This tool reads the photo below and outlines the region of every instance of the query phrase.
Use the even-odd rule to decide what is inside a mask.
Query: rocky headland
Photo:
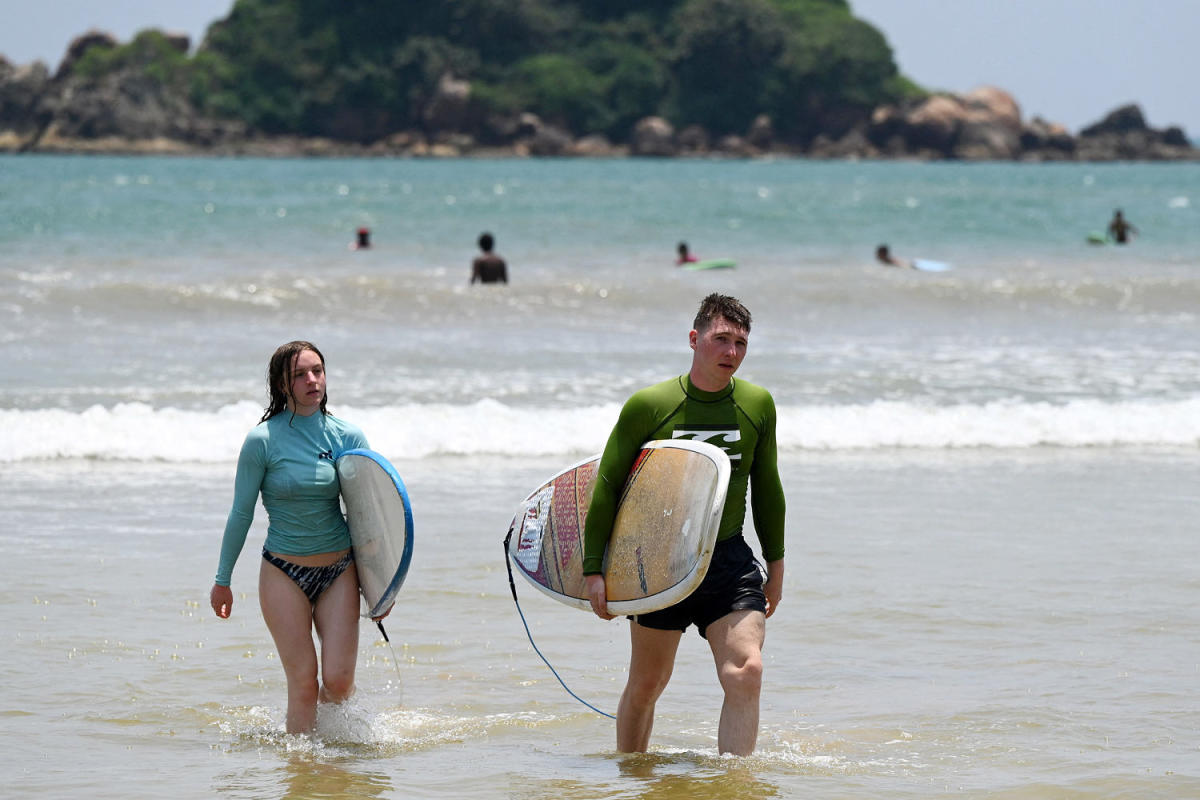
[[[596,133],[577,135],[530,112],[482,116],[473,101],[471,83],[445,73],[420,113],[421,125],[369,140],[351,127],[343,138],[265,135],[236,120],[213,118],[198,111],[186,92],[148,74],[144,64],[135,63],[97,76],[72,68],[92,47],[115,48],[119,43],[109,34],[93,30],[74,40],[54,74],[43,62],[15,66],[0,55],[0,152],[294,156],[457,157],[465,156],[658,157],[751,157],[774,155],[831,159],[881,159],[1045,161],[1200,160],[1200,152],[1179,127],[1149,128],[1138,105],[1123,105],[1074,135],[1062,125],[1036,117],[1026,121],[1014,96],[999,87],[982,87],[965,94],[934,93],[903,105],[883,105],[855,118],[830,120],[824,131],[802,143],[777,137],[771,117],[760,114],[743,134],[714,136],[698,125],[677,128],[660,116],[642,117],[621,142]],[[189,51],[187,35],[163,33],[164,40],[181,55]]]

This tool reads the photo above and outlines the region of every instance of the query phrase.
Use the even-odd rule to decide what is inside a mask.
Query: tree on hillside
[[[764,101],[762,76],[770,72],[783,51],[785,41],[778,12],[767,0],[687,0],[675,16],[677,53],[673,64],[677,87],[674,116],[681,123],[697,123],[716,133],[745,130],[750,120],[762,110]]]

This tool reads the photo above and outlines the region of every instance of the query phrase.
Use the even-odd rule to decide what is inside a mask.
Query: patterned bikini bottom
[[[322,566],[304,566],[292,563],[263,549],[263,559],[283,571],[307,596],[311,604],[315,606],[319,597],[353,562],[353,551],[349,552],[333,564]]]

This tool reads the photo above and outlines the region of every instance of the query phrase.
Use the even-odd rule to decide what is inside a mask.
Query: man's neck
[[[689,373],[689,379],[693,386],[702,391],[713,393],[718,393],[724,391],[732,383],[732,379],[727,380],[718,385],[705,382],[703,378],[699,378],[694,370]]]

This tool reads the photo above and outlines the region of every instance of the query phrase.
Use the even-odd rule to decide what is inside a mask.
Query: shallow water
[[[790,545],[784,603],[769,625],[760,748],[750,759],[721,758],[714,751],[719,694],[707,649],[694,633],[684,639],[675,676],[660,705],[651,755],[614,755],[612,723],[570,698],[530,648],[509,595],[500,543],[517,486],[532,485],[557,463],[449,458],[398,463],[416,503],[418,534],[413,570],[388,625],[398,662],[367,621],[361,627],[359,694],[347,707],[323,710],[316,740],[282,734],[284,684],[254,596],[255,559],[244,557],[235,574],[235,613],[230,621],[215,620],[204,603],[229,477],[226,467],[53,463],[23,470],[12,489],[19,502],[0,547],[23,557],[5,559],[2,602],[9,695],[0,721],[18,795],[153,796],[162,784],[129,785],[131,767],[162,774],[181,796],[279,797],[686,797],[797,796],[1186,797],[1200,790],[1196,756],[1199,719],[1191,694],[1199,671],[1200,585],[1193,568],[1200,546],[1180,519],[1195,519],[1200,458],[1187,451],[1109,453],[1048,451],[1032,454],[793,455],[785,459]],[[520,584],[518,596],[536,642],[574,692],[603,710],[615,709],[628,651],[624,621],[606,623],[553,603]]]

